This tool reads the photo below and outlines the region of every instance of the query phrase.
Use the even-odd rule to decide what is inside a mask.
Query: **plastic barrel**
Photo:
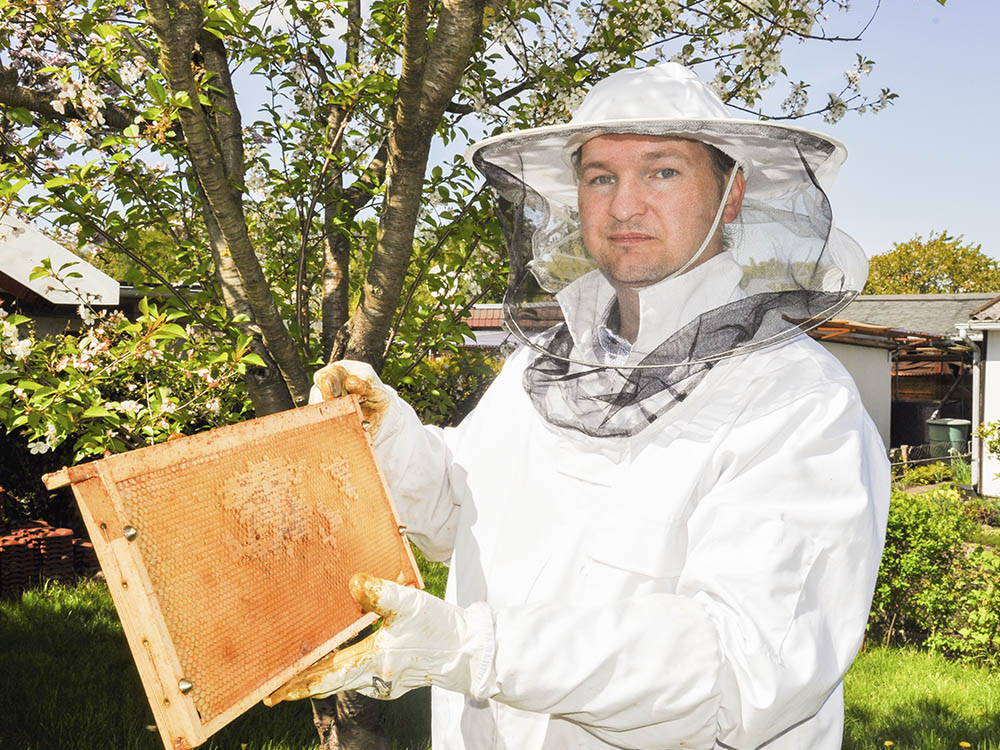
[[[931,458],[947,458],[952,450],[964,454],[971,426],[971,421],[965,419],[949,418],[926,419],[928,441],[930,445]]]

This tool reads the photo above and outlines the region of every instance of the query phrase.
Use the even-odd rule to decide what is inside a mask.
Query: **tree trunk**
[[[320,738],[320,750],[387,750],[388,746],[381,729],[383,703],[352,691],[348,691],[322,699],[312,699],[314,722]]]
[[[262,416],[293,408],[294,404],[280,371],[261,340],[251,329],[253,325],[253,311],[246,298],[242,282],[231,256],[226,250],[225,242],[207,202],[201,193],[202,214],[208,233],[216,275],[226,309],[235,316],[245,315],[249,320],[237,324],[238,329],[250,338],[252,350],[262,358],[266,364],[265,368],[253,367],[248,369],[244,379],[256,416]]]
[[[484,0],[444,0],[431,47],[426,46],[429,6],[422,0],[412,0],[406,4],[403,59],[396,110],[390,127],[384,207],[376,245],[358,308],[348,324],[347,357],[368,361],[377,371],[383,364],[385,341],[393,321],[411,257],[414,233],[423,197],[422,190],[430,147],[437,125],[456,90],[482,30]]]
[[[231,84],[225,95],[227,106],[232,99],[229,114],[214,113],[215,119],[211,123],[201,102],[192,64],[195,41],[202,36],[203,15],[199,4],[180,4],[172,10],[164,0],[147,0],[149,22],[161,43],[160,64],[172,92],[187,94],[189,105],[177,109],[186,144],[197,179],[204,193],[225,245],[220,253],[230,256],[242,281],[247,301],[253,312],[255,338],[259,337],[279,369],[294,403],[303,404],[307,401],[310,383],[297,349],[282,320],[250,240],[242,208],[243,164],[236,165],[232,162],[243,157],[241,136],[233,137],[240,127]],[[220,49],[209,46],[207,63],[226,68],[225,77],[228,81],[228,69]],[[217,86],[224,81],[217,80],[212,83]],[[233,148],[239,143],[239,153]]]

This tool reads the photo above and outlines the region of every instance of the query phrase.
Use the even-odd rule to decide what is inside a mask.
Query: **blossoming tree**
[[[195,283],[215,297],[262,364],[248,372],[248,389],[259,414],[305,401],[311,366],[330,357],[362,358],[380,367],[388,356],[391,376],[413,368],[429,346],[458,341],[457,313],[481,296],[495,294],[503,269],[485,198],[456,154],[474,134],[563,120],[588,84],[616,68],[669,57],[700,67],[730,103],[750,111],[760,107],[763,92],[781,79],[790,89],[779,118],[819,112],[834,120],[850,109],[879,108],[892,96],[886,89],[870,98],[860,88],[872,62],[860,56],[841,87],[810,110],[807,84],[790,78],[781,63],[781,46],[790,40],[837,41],[823,32],[824,16],[847,5],[842,0],[575,2],[448,0],[441,2],[290,0],[282,3],[103,0],[0,2],[6,33],[0,37],[0,199],[10,208],[54,222],[82,247],[122,255],[180,296]],[[150,232],[170,255],[149,263]]]

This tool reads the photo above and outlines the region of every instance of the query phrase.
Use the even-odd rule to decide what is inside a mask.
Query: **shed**
[[[8,213],[0,218],[0,302],[15,303],[21,312],[33,318],[37,334],[42,335],[61,332],[78,321],[77,309],[83,301],[95,307],[118,306],[120,302],[120,286],[118,282],[85,260],[77,256],[50,238]],[[62,268],[61,281],[49,276],[32,277],[35,268],[41,267],[47,259],[53,271],[59,272]]]
[[[972,416],[973,438],[972,444],[975,473],[973,479],[982,494],[1000,497],[1000,458],[990,455],[976,435],[978,428],[984,424],[1000,420],[1000,296],[995,296],[973,311],[966,322],[959,326],[959,333],[971,343],[977,345],[976,362],[973,371],[973,403]]]

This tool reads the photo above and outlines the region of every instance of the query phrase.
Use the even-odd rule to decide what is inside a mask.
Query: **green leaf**
[[[93,405],[86,409],[81,416],[84,418],[99,418],[116,416],[101,405]]]
[[[21,189],[29,184],[31,180],[25,179],[21,179],[16,182],[8,182],[0,185],[0,196],[6,197],[16,195]]]
[[[261,367],[266,367],[266,364],[262,358],[256,353],[251,352],[246,354],[242,357],[242,361],[251,364]]]
[[[64,176],[59,176],[49,180],[44,183],[43,187],[47,189],[51,189],[74,183],[73,180]]]
[[[5,114],[7,118],[20,125],[27,126],[32,124],[33,118],[29,110],[22,107],[13,107],[7,109]]]
[[[184,328],[179,325],[171,323],[166,323],[161,325],[157,332],[161,338],[189,338]]]
[[[166,90],[162,84],[155,77],[149,77],[146,81],[146,89],[155,101],[161,104],[165,102],[167,97]]]

